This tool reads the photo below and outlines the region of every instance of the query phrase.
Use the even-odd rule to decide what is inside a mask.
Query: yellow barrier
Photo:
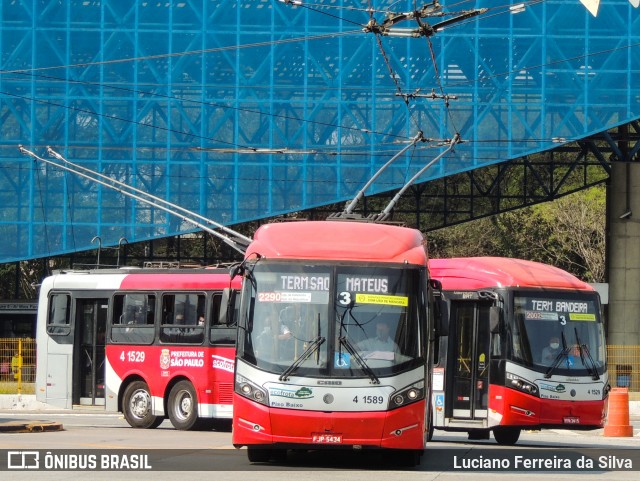
[[[28,390],[34,390],[32,385],[35,381],[36,367],[36,348],[35,339],[3,338],[0,341],[0,394],[7,394],[24,393],[25,384],[30,385]],[[631,392],[640,392],[640,346],[634,345],[627,346],[619,345],[610,345],[606,348],[610,382],[612,387],[626,387]]]
[[[4,338],[0,340],[0,394],[20,394],[25,393],[25,384],[33,384],[35,381],[36,365],[36,350],[35,339],[11,338]],[[34,388],[30,386],[30,392]]]
[[[609,345],[607,348],[607,359],[610,383],[612,387],[624,387],[628,388],[629,392],[640,392],[640,346],[634,345]]]

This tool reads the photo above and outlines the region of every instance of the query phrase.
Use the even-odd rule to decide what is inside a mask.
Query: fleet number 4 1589
[[[360,401],[365,404],[383,404],[384,400],[383,396],[379,396],[365,395],[366,396],[361,396],[359,400],[358,396],[354,397],[352,401],[357,404]]]

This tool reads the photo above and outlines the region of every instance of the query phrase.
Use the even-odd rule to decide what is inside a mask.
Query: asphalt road
[[[218,431],[176,431],[167,420],[156,430],[138,430],[130,428],[121,415],[101,412],[44,412],[0,411],[0,423],[23,421],[51,421],[61,423],[64,429],[60,431],[33,433],[0,433],[0,456],[8,456],[8,452],[39,452],[42,464],[47,453],[58,456],[58,463],[68,462],[68,456],[86,452],[84,462],[91,462],[90,455],[100,466],[100,456],[105,453],[123,453],[125,463],[130,468],[147,453],[152,470],[123,470],[124,464],[118,464],[119,470],[105,472],[69,470],[63,471],[40,470],[34,471],[11,470],[0,473],[2,479],[46,480],[53,479],[136,479],[170,480],[185,479],[243,480],[258,476],[260,481],[275,480],[281,481],[286,478],[328,480],[399,480],[514,479],[514,471],[507,471],[518,462],[517,481],[533,479],[589,479],[598,480],[639,479],[640,472],[640,426],[635,426],[635,436],[628,438],[603,437],[601,431],[582,432],[565,430],[551,430],[539,432],[523,432],[517,445],[512,448],[500,447],[494,440],[468,441],[466,434],[437,431],[429,448],[416,468],[406,468],[399,465],[396,458],[387,453],[375,452],[349,452],[321,451],[309,453],[290,452],[286,464],[249,464],[245,450],[235,450],[231,444],[231,433]],[[576,466],[578,456],[597,448],[595,470]],[[599,468],[600,455],[604,464],[631,462],[633,468],[614,472]],[[492,471],[477,470],[477,466],[488,461],[501,464]],[[552,466],[544,469],[539,459],[551,459]],[[476,463],[476,469],[465,468],[465,463]],[[571,464],[571,470],[565,470],[567,458]],[[7,460],[0,459],[0,466],[7,466]]]

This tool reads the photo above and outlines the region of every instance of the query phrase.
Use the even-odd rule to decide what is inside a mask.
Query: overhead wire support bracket
[[[240,253],[244,255],[251,239],[220,224],[172,203],[95,171],[78,165],[65,159],[51,148],[47,147],[48,154],[67,165],[63,165],[41,157],[19,144],[18,148],[20,152],[46,164],[77,175],[153,207],[175,216],[216,237]],[[200,219],[208,224],[214,225],[227,233],[227,235],[218,232],[207,225],[194,219]]]
[[[377,23],[377,21],[373,18],[371,18],[367,24],[363,27],[362,31],[365,33],[373,33],[377,35],[386,35],[386,28],[383,26]]]
[[[419,98],[425,98],[433,100],[439,99],[443,99],[447,102],[450,100],[457,100],[457,96],[453,95],[443,94],[437,94],[433,88],[431,93],[421,93],[421,89],[417,88],[413,93],[395,93],[395,96],[400,96],[407,100]]]
[[[424,5],[422,9],[411,12],[397,13],[389,13],[387,17],[382,23],[378,23],[372,18],[362,30],[366,33],[372,33],[385,36],[394,37],[416,38],[433,36],[439,31],[451,25],[482,14],[488,11],[488,8],[469,10],[453,13],[442,12],[442,8],[438,2],[434,1],[433,3]],[[421,19],[438,16],[445,16],[450,14],[452,18],[441,21],[432,25],[426,22],[422,22]],[[418,24],[418,28],[396,28],[395,25],[408,20],[415,20]]]
[[[427,142],[430,140],[425,138],[422,131],[419,131],[414,138],[412,138],[410,142],[381,167],[376,172],[356,195],[353,199],[345,208],[343,212],[331,215],[330,218],[349,218],[353,215],[353,211],[357,204],[364,196],[365,191],[369,188],[388,166],[390,165],[408,150],[419,142]]]

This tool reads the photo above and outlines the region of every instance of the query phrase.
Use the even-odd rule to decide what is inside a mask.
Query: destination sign
[[[525,319],[530,320],[555,321],[558,320],[564,324],[567,320],[572,321],[597,321],[596,305],[593,301],[587,300],[551,299],[543,299],[529,298],[526,302]]]
[[[306,291],[328,291],[330,287],[330,276],[302,275],[280,275],[280,288],[283,290],[293,291],[297,290]]]
[[[581,313],[589,313],[589,302],[569,301],[559,300],[555,301],[549,300],[545,300],[531,299],[530,301],[531,310],[535,311]]]
[[[350,276],[345,279],[345,291],[368,293],[382,293],[380,294],[388,293],[388,278],[372,277],[352,277]]]

